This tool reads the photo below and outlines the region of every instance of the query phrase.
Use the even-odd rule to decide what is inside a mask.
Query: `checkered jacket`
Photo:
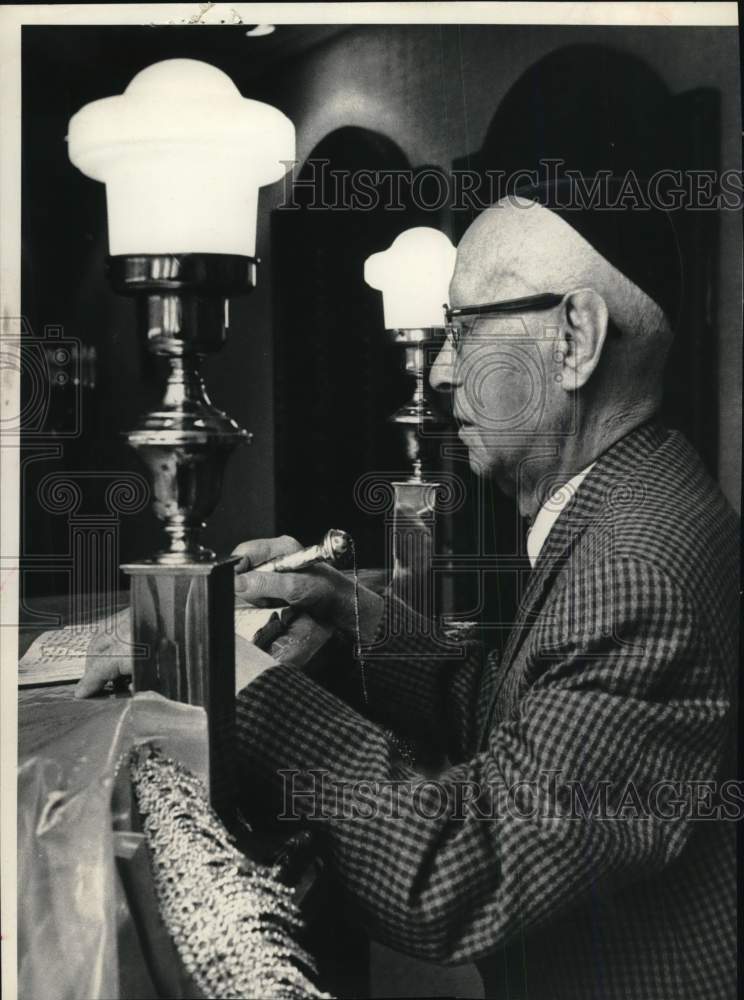
[[[602,455],[556,522],[525,585],[520,608],[502,657],[485,657],[471,644],[458,660],[423,623],[414,635],[412,615],[392,600],[379,642],[368,651],[366,681],[370,706],[407,735],[445,734],[450,762],[435,784],[403,763],[381,726],[363,717],[297,670],[283,665],[262,674],[238,699],[239,746],[247,775],[272,781],[286,815],[305,815],[323,832],[331,864],[373,936],[402,951],[439,962],[478,961],[488,996],[530,1000],[711,1000],[735,996],[735,825],[731,820],[691,818],[688,782],[718,782],[718,792],[696,785],[703,814],[735,815],[738,801],[730,783],[738,634],[738,523],[684,437],[653,422],[636,429]]]

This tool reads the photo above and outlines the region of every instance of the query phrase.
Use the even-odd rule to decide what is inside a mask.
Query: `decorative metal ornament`
[[[312,981],[317,974],[312,957],[296,943],[304,925],[293,899],[293,891],[278,880],[276,870],[255,864],[238,851],[230,834],[210,808],[204,785],[187,769],[146,743],[133,751],[129,765],[136,800],[149,850],[154,884],[162,917],[186,970],[205,997],[223,1000],[264,997],[279,1000],[329,998]]]

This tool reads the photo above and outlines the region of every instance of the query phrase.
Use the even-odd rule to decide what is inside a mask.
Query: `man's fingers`
[[[76,685],[73,692],[75,698],[81,699],[89,697],[101,691],[108,681],[131,675],[131,664],[129,660],[118,657],[102,657],[98,659],[89,661],[84,675]]]
[[[287,600],[287,585],[286,574],[272,573],[263,573],[247,571],[235,577],[235,593],[248,603],[253,603],[260,600],[271,599]]]
[[[235,593],[248,603],[254,603],[266,599],[276,599],[288,604],[300,607],[311,606],[319,600],[326,585],[324,580],[307,573],[266,573],[249,571],[235,578]]]
[[[73,691],[75,698],[84,698],[89,697],[101,691],[109,681],[131,676],[132,670],[131,648],[128,642],[119,635],[103,633],[93,638],[88,646],[84,674]]]
[[[285,535],[273,538],[259,539],[243,542],[234,549],[232,555],[238,555],[242,558],[235,568],[235,573],[242,573],[255,566],[267,561],[272,558],[290,554],[300,550],[302,546],[298,541],[290,536]]]

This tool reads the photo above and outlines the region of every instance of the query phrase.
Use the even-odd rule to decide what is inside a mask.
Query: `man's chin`
[[[480,478],[495,482],[501,492],[508,496],[514,496],[515,492],[513,478],[509,475],[502,462],[492,455],[486,455],[478,447],[468,447],[468,453],[469,465],[472,472]]]
[[[468,455],[469,464],[471,471],[481,478],[490,478],[492,474],[492,469],[491,464],[487,462],[473,449],[469,449]]]

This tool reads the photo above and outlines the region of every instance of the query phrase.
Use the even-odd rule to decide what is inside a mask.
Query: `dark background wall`
[[[25,28],[23,34],[23,309],[37,337],[50,323],[97,349],[97,386],[84,391],[84,436],[64,445],[62,457],[35,460],[26,467],[24,490],[30,497],[41,476],[56,468],[118,470],[139,468],[120,437],[152,398],[146,364],[137,341],[132,304],[112,294],[102,272],[106,249],[104,191],[69,165],[64,140],[68,118],[87,101],[121,92],[136,72],[157,60],[180,55],[204,59],[229,72],[244,95],[269,101],[289,115],[297,127],[297,158],[301,164],[331,133],[349,126],[380,137],[413,168],[432,164],[446,170],[481,147],[499,101],[523,71],[550,51],[575,43],[602,44],[644,59],[674,94],[704,86],[720,93],[721,168],[739,168],[738,36],[735,29],[467,26],[280,27],[268,38],[247,38],[243,27],[206,28]],[[221,504],[207,528],[210,542],[220,550],[230,549],[241,539],[273,533],[277,521],[275,419],[283,401],[276,399],[274,315],[278,298],[293,296],[294,274],[276,268],[284,256],[272,248],[272,213],[286,193],[281,181],[262,193],[257,251],[262,260],[258,289],[248,298],[233,302],[228,347],[205,367],[211,398],[254,434],[254,445],[235,454],[228,469]],[[741,399],[740,226],[736,213],[722,213],[718,248],[717,334],[711,348],[717,358],[717,385],[712,385],[710,404],[718,414],[717,476],[733,505],[739,500]],[[55,552],[68,543],[64,525],[28,506],[27,541],[38,553]],[[146,555],[157,543],[157,526],[149,513],[122,520],[122,559]],[[364,302],[364,322],[383,337],[381,307],[373,295]],[[297,339],[312,337],[312,315],[305,326],[301,309],[297,311]],[[60,390],[56,410],[61,421],[68,403]],[[300,419],[294,431],[300,440],[306,428]],[[451,220],[437,218],[430,223],[447,226]],[[49,589],[49,577],[34,586]]]
[[[303,162],[325,135],[346,124],[381,132],[398,146],[411,164],[467,165],[467,156],[481,147],[498,104],[517,78],[533,63],[558,48],[581,43],[606,46],[644,60],[674,94],[706,86],[720,93],[720,169],[739,168],[739,155],[738,36],[735,30],[715,29],[492,27],[488,26],[444,27],[397,26],[356,28],[328,42],[261,83],[261,96],[281,107],[296,122],[299,160]],[[739,504],[741,395],[740,273],[740,226],[735,212],[720,215],[720,245],[712,250],[719,257],[717,328],[717,385],[711,386],[712,404],[718,411],[717,475],[733,505]],[[281,185],[271,193],[281,198]],[[504,134],[502,141],[507,146],[511,137]]]

